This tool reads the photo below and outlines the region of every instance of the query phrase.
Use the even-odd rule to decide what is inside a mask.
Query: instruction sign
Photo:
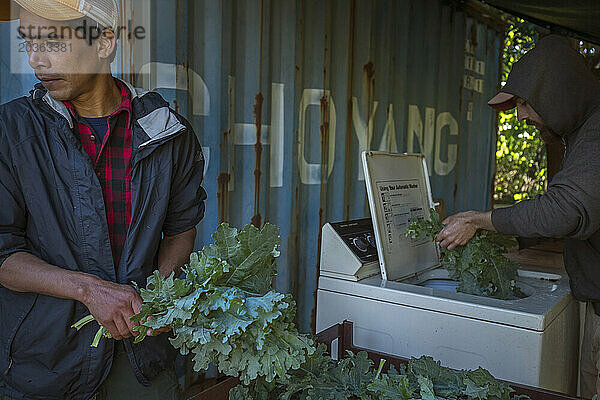
[[[402,180],[380,181],[376,183],[378,191],[378,195],[381,202],[383,212],[384,232],[384,237],[388,244],[386,247],[388,253],[392,253],[395,246],[401,242],[405,242],[409,240],[406,236],[406,230],[409,224],[413,219],[425,217],[425,211],[422,206],[423,202],[421,189],[419,180],[415,179],[409,180]],[[424,242],[422,241],[411,241],[411,246],[416,246]]]

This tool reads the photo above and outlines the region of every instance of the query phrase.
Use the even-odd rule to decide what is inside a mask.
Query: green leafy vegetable
[[[276,378],[288,378],[288,371],[298,369],[314,351],[312,339],[298,333],[293,321],[295,316],[295,303],[291,296],[272,291],[271,286],[276,270],[275,258],[279,256],[278,247],[281,242],[278,228],[267,223],[261,230],[249,224],[240,232],[226,224],[221,224],[213,236],[215,243],[190,256],[190,264],[185,267],[186,279],[164,278],[157,271],[148,279],[147,288],[139,290],[143,303],[140,313],[131,318],[141,324],[134,329],[138,332],[135,342],[143,340],[148,330],[171,326],[173,333],[171,344],[184,354],[193,353],[194,370],[206,369],[213,362],[221,372],[231,376],[238,376],[246,384],[260,376],[267,383]]]
[[[238,386],[230,391],[230,400],[304,399],[340,400],[358,398],[371,399],[372,392],[366,387],[375,379],[376,373],[371,367],[372,363],[364,352],[356,355],[349,353],[349,357],[336,362],[326,355],[326,347],[321,343],[316,350],[298,370],[291,371],[288,377],[283,379],[278,378],[269,384],[262,379],[255,380],[249,386]]]
[[[321,344],[315,350],[312,339],[298,333],[294,324],[295,304],[291,296],[271,291],[280,241],[278,228],[268,224],[260,230],[250,225],[240,232],[226,224],[221,224],[213,236],[215,243],[190,256],[190,263],[185,267],[186,279],[164,278],[157,271],[150,277],[146,288],[139,291],[143,301],[141,312],[132,318],[141,324],[134,329],[138,332],[137,342],[144,340],[147,330],[170,326],[174,332],[170,342],[184,354],[193,354],[195,370],[204,369],[213,362],[221,372],[231,376],[239,376],[243,384],[230,391],[230,400],[342,400],[359,399],[363,400],[458,399],[473,400],[478,399],[511,400],[511,388],[498,382],[485,370],[457,371],[442,367],[430,357],[414,359],[398,373],[392,366],[387,373],[382,373],[384,361],[375,370],[365,351],[355,354],[348,352],[348,357],[335,361],[326,355],[326,347]],[[439,227],[439,220],[433,219],[434,226],[420,222],[431,237]],[[111,335],[101,326],[93,344]],[[93,316],[87,316],[72,326],[77,329],[94,320]]]
[[[513,389],[506,384],[498,382],[489,373],[481,368],[473,371],[459,371],[443,367],[430,357],[414,358],[399,372],[392,367],[387,373],[381,373],[382,363],[376,371],[364,351],[354,354],[348,351],[348,356],[338,362],[334,361],[325,354],[325,346],[320,344],[317,350],[298,370],[291,372],[288,378],[275,380],[269,383],[260,378],[245,386],[241,385],[231,390],[229,396],[229,400],[273,400],[277,399],[290,400],[403,400],[416,399],[431,400],[458,399],[471,400],[481,399],[504,400],[528,399],[526,396],[513,396]]]
[[[485,230],[478,230],[473,238],[465,246],[459,246],[452,250],[445,250],[441,263],[449,273],[450,278],[460,282],[458,290],[465,293],[502,299],[506,299],[523,296],[516,283],[518,265],[502,255],[513,244],[511,239],[498,233]],[[421,219],[412,221],[407,229],[407,236],[416,239],[430,238],[432,241],[443,228],[436,210],[431,209],[429,220]]]

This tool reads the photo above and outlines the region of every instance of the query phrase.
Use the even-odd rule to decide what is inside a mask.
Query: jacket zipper
[[[26,319],[31,312],[34,306],[37,301],[39,295],[36,295],[31,305],[28,310],[23,317],[19,322],[12,336],[9,341],[8,346],[8,358],[9,364],[7,368],[3,373],[6,377],[8,375],[14,363],[12,356],[12,346],[16,336],[19,330]]]
[[[4,372],[5,377],[10,372],[10,368],[11,370],[13,364],[13,360],[10,353],[9,354],[9,363],[8,367]]]
[[[563,157],[561,161],[561,164],[560,169],[562,169],[564,164],[565,159],[567,154],[568,145],[567,138],[563,136],[561,137],[561,141],[564,147]]]

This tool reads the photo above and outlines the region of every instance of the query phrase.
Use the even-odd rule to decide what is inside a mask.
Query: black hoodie
[[[503,91],[524,99],[541,117],[545,125],[561,137],[566,148],[562,168],[549,183],[547,192],[532,199],[522,201],[508,208],[493,210],[492,223],[499,232],[526,237],[543,237],[566,238],[564,256],[566,268],[570,278],[572,291],[578,300],[594,302],[596,313],[600,315],[600,105],[600,84],[588,68],[582,56],[570,47],[567,39],[556,35],[550,35],[540,40],[534,49],[525,54],[513,67]]]

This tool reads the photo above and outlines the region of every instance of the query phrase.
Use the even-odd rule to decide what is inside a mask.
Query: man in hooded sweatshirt
[[[567,39],[556,35],[550,35],[543,38],[514,65],[505,86],[488,104],[498,110],[517,108],[518,118],[537,128],[546,144],[561,140],[565,149],[562,168],[548,184],[547,192],[532,199],[524,200],[510,207],[485,212],[469,211],[454,215],[443,221],[445,227],[436,239],[442,247],[450,249],[468,242],[478,229],[495,230],[504,234],[533,237],[565,238],[564,259],[573,294],[579,300],[587,303],[584,339],[581,352],[581,393],[584,398],[590,398],[596,393],[600,393],[600,135],[600,83],[588,68],[582,56],[570,46]]]

